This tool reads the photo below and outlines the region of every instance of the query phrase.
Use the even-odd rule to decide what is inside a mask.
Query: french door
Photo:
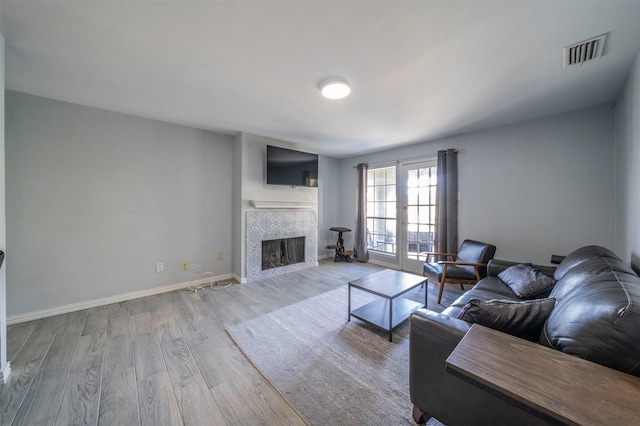
[[[436,193],[436,159],[412,163],[404,163],[400,165],[399,188],[399,212],[401,216],[399,225],[398,252],[401,268],[406,271],[421,274],[425,257],[424,252],[434,251],[435,215]]]

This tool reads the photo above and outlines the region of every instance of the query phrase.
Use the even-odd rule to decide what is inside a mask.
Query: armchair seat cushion
[[[475,281],[477,280],[473,266],[459,266],[450,264],[447,265],[446,278],[450,279],[471,280]],[[445,264],[433,262],[424,263],[423,269],[424,275],[428,276],[437,281],[440,282],[445,268]]]

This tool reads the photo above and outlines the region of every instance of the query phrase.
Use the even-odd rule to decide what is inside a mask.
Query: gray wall
[[[637,271],[640,271],[640,125],[640,53],[638,53],[634,64],[629,74],[628,79],[616,106],[616,199],[617,221],[616,225],[617,245],[617,253],[624,260],[633,264]]]
[[[584,244],[599,244],[610,248],[614,248],[614,106],[602,106],[462,135],[440,140],[343,160],[340,166],[341,179],[355,182],[355,172],[352,166],[360,162],[373,163],[388,160],[412,159],[435,154],[440,149],[450,148],[463,149],[459,157],[459,241],[468,238],[491,242],[497,246],[497,258],[548,264],[552,254],[565,254]],[[356,215],[352,191],[343,191],[341,195],[341,219],[344,224],[352,224]],[[373,260],[397,265],[397,259],[386,257],[381,258],[372,255]],[[347,247],[354,243],[347,240]]]
[[[217,275],[229,274],[231,270],[232,152],[233,137],[8,91],[6,95],[6,166],[7,244],[11,252],[7,270],[8,315],[30,312],[190,281],[193,275],[180,269],[182,260],[199,265]],[[155,273],[155,262],[164,262],[165,272]],[[217,252],[225,253],[223,262],[217,260]]]
[[[5,42],[4,38],[0,33],[0,250],[6,252],[6,218],[5,195],[5,104],[4,99],[5,95],[4,84],[4,50]],[[0,269],[0,371],[4,371],[6,366],[7,347],[6,344],[7,330],[6,326],[7,318],[6,285],[6,262]]]

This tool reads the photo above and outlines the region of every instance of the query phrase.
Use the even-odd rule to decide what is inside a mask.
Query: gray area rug
[[[309,424],[314,425],[412,425],[408,370],[408,320],[393,332],[393,342],[388,342],[388,334],[368,326],[355,319],[347,323],[347,287],[345,286],[231,327],[227,331],[243,351]],[[353,289],[352,296],[352,307],[357,307],[376,297]],[[424,301],[423,290],[415,289],[408,298]],[[429,302],[435,301],[435,296],[430,292]],[[441,424],[432,418],[429,425]]]

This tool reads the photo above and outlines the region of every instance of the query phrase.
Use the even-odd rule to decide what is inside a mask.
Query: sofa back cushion
[[[617,255],[607,248],[599,246],[592,245],[590,246],[585,246],[577,249],[565,257],[555,271],[554,276],[555,280],[560,280],[570,269],[591,258],[596,257],[609,257],[619,259]]]
[[[588,278],[558,300],[555,307],[544,326],[540,338],[540,344],[640,377],[640,276],[613,271],[609,271]]]
[[[554,298],[559,301],[576,287],[581,285],[585,281],[596,275],[600,274],[604,272],[613,271],[622,273],[635,275],[633,269],[618,258],[608,257],[593,257],[583,261],[566,272],[561,279],[557,281],[549,296]]]
[[[555,306],[555,300],[548,298],[519,301],[494,299],[490,300],[472,299],[465,305],[457,317],[469,323],[475,323],[525,339],[534,341],[538,339],[544,324]]]

